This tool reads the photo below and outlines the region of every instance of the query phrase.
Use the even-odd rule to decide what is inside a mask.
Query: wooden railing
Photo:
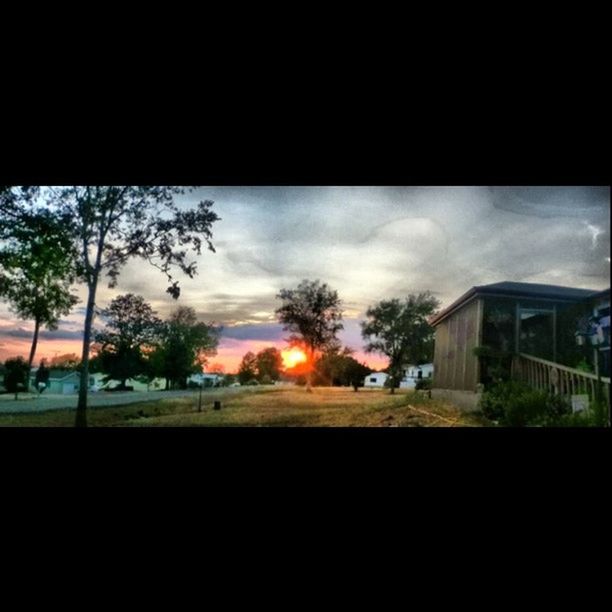
[[[585,394],[592,400],[597,397],[598,376],[594,374],[575,369],[525,354],[520,354],[514,357],[512,364],[512,377],[525,382],[534,388],[548,391],[558,395],[567,396]],[[610,396],[610,377],[601,377],[602,391],[605,399],[609,404]]]

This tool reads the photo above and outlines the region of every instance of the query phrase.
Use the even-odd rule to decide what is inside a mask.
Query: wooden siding
[[[434,358],[434,388],[476,391],[476,387],[479,381],[479,360],[473,353],[473,349],[479,345],[482,329],[482,300],[478,299],[470,302],[437,325],[436,328]]]

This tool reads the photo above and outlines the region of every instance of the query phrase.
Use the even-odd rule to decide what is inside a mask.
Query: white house
[[[421,378],[431,378],[433,375],[433,364],[429,363],[418,366],[414,365],[408,365],[404,370],[404,375],[399,386],[401,388],[414,389],[416,385],[417,380]],[[377,388],[383,388],[389,375],[383,372],[372,372],[364,378],[364,387]]]
[[[223,380],[224,376],[220,374],[206,373],[200,373],[191,375],[188,379],[188,383],[191,382],[207,387],[212,386],[212,387],[219,386]]]
[[[55,368],[50,368],[49,375],[45,390],[46,394],[55,394],[68,395],[78,393],[80,382],[80,373],[75,371]],[[30,377],[30,385],[34,390],[36,387],[35,379],[39,367],[31,368]],[[91,389],[94,382],[93,377],[89,377],[89,388]]]
[[[417,380],[421,378],[432,378],[433,374],[433,363],[418,365],[410,365],[405,368],[403,378],[400,382],[400,388],[415,388]]]
[[[364,387],[379,388],[384,387],[385,382],[388,377],[387,373],[381,372],[373,372],[365,377],[364,383]]]
[[[165,387],[165,379],[161,378],[153,378],[149,383],[130,378],[126,380],[126,386],[132,387],[134,391],[143,392],[158,390],[163,390]],[[112,389],[118,386],[121,381],[113,379],[110,380],[105,383],[103,380],[107,375],[103,373],[95,373],[90,376],[90,390],[95,392]]]

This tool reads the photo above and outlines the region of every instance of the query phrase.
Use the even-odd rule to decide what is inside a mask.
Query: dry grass
[[[309,395],[303,388],[287,387],[262,387],[228,395],[221,390],[205,393],[202,413],[197,413],[197,398],[178,398],[121,407],[96,408],[89,411],[90,426],[135,426],[158,427],[229,426],[249,427],[270,426],[293,427],[449,427],[482,426],[482,420],[474,415],[463,414],[452,405],[409,391],[402,391],[393,396],[382,390],[362,390],[357,393],[348,388],[315,388]],[[0,415],[0,426],[73,426],[74,412],[70,410],[58,410],[35,414]],[[214,412],[212,405],[215,399],[221,399],[223,408]]]

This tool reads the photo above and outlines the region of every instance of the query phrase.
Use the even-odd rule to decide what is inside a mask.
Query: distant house
[[[493,284],[473,287],[430,321],[435,328],[434,389],[445,392],[445,397],[460,405],[475,407],[477,400],[476,392],[493,376],[492,360],[483,356],[483,350],[491,355],[529,358],[535,363],[551,368],[557,364],[570,369],[575,368],[582,360],[593,361],[592,351],[579,346],[576,341],[576,321],[590,316],[595,304],[604,305],[606,292],[550,285],[512,282],[501,282]],[[474,352],[478,347],[480,356]]]
[[[133,391],[144,392],[156,390],[160,390],[165,388],[165,380],[161,378],[155,378],[146,383],[136,379],[128,378],[126,381],[126,386],[131,387]],[[90,390],[97,391],[111,390],[120,385],[121,381],[115,379],[111,379],[105,382],[106,374],[102,373],[94,373],[90,378]],[[92,377],[93,379],[93,383],[91,383]]]
[[[198,385],[202,385],[204,387],[215,387],[220,386],[224,378],[223,374],[207,373],[199,373],[191,375],[188,379],[188,382],[194,383]]]
[[[403,372],[403,377],[398,387],[411,389],[415,388],[417,380],[421,378],[431,378],[433,373],[433,363],[420,365],[407,365]],[[383,372],[372,372],[364,378],[364,387],[379,388],[383,388],[388,378],[388,374]]]
[[[80,382],[80,373],[71,370],[55,369],[52,368],[49,373],[49,377],[45,391],[47,394],[60,394],[65,395],[78,393]],[[35,388],[36,384],[35,380],[37,368],[35,368],[31,371],[30,378],[31,387]],[[93,384],[93,379],[90,377],[90,385]]]
[[[434,369],[433,363],[426,363],[428,364],[416,365],[411,365],[407,366],[403,373],[404,374],[403,378],[400,382],[400,388],[415,388],[418,380],[424,378],[432,378]]]
[[[364,387],[375,388],[383,388],[388,376],[385,372],[381,372],[373,372],[365,377],[364,382]]]

